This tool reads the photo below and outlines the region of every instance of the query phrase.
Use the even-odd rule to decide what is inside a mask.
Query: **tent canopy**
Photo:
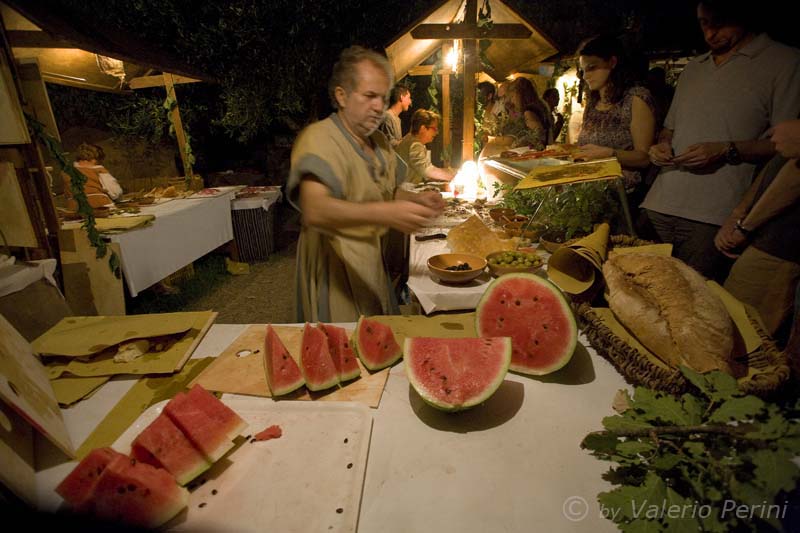
[[[491,19],[494,24],[522,24],[530,30],[531,34],[527,39],[493,39],[484,54],[493,67],[486,72],[494,79],[503,79],[513,73],[531,69],[540,62],[558,53],[553,41],[538,28],[501,1],[491,0]],[[453,24],[463,21],[465,9],[464,0],[444,0],[413,24],[386,47],[386,52],[398,80],[404,77],[411,69],[425,61],[429,56],[445,44],[445,39],[415,39],[412,35],[412,31],[421,24]]]

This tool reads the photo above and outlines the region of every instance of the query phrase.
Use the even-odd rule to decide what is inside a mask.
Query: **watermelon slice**
[[[117,452],[110,447],[94,449],[80,461],[80,462],[60,484],[54,489],[76,512],[87,512],[91,510],[91,498],[92,492],[99,478],[109,463],[117,457],[127,458],[126,456]]]
[[[361,372],[356,356],[351,346],[345,329],[329,324],[319,324],[319,328],[324,332],[327,338],[330,352],[335,366],[339,375],[340,381],[346,381],[354,379],[360,376]]]
[[[164,406],[164,411],[173,422],[186,436],[196,448],[200,450],[209,462],[214,463],[232,448],[234,444],[232,439],[242,431],[247,425],[243,420],[214,396],[199,385],[195,385],[189,393],[180,393]]]
[[[390,327],[373,320],[361,316],[357,324],[353,342],[356,352],[364,365],[371,371],[379,370],[392,365],[402,357],[403,351],[397,342]]]
[[[267,325],[265,344],[265,369],[269,387],[273,396],[285,395],[304,385],[305,381],[299,367],[278,336],[271,325]]]
[[[136,437],[132,444],[131,456],[141,462],[157,467],[166,469],[174,476],[179,484],[185,485],[201,473],[208,469],[211,465],[204,456],[172,421],[168,416],[162,413]]]
[[[476,329],[479,336],[484,337],[510,336],[512,340],[512,358],[510,367],[512,371],[534,375],[545,375],[560,369],[569,362],[577,346],[578,330],[574,316],[566,299],[560,290],[550,282],[536,275],[528,273],[516,273],[501,276],[493,280],[482,297],[476,309]]]
[[[331,356],[326,335],[322,330],[313,327],[307,322],[304,327],[301,348],[301,364],[307,388],[312,391],[318,391],[336,386],[340,381],[338,372]]]
[[[93,514],[98,518],[123,522],[141,527],[154,528],[163,524],[181,511],[187,505],[189,494],[187,490],[177,484],[174,477],[164,469],[154,467],[125,456],[118,456],[111,461],[103,471],[92,492]]]
[[[510,337],[497,337],[493,338],[462,338],[456,339],[434,338],[406,338],[404,346],[404,359],[409,382],[425,402],[439,409],[450,411],[464,410],[484,402],[498,389],[508,371],[512,355],[512,345]]]

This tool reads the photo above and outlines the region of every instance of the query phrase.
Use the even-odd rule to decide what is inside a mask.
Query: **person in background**
[[[800,111],[800,51],[773,41],[755,25],[758,6],[743,0],[702,0],[697,7],[698,22],[710,51],[690,61],[679,78],[674,97],[657,143],[650,148],[651,162],[662,167],[642,205],[660,240],[673,244],[673,254],[706,276],[723,282],[731,262],[715,248],[715,236],[749,189],[756,166],[771,158],[776,149],[765,134],[770,127],[786,120],[797,118]]]
[[[420,183],[427,179],[441,181],[451,181],[456,174],[452,169],[443,169],[435,166],[428,161],[426,145],[433,141],[438,133],[440,118],[438,114],[424,109],[417,109],[412,116],[410,133],[406,135],[396,149],[398,156],[408,165],[407,183]]]
[[[80,171],[85,177],[84,192],[91,207],[95,208],[113,205],[113,201],[121,197],[123,191],[118,182],[100,162],[105,158],[104,152],[100,146],[94,144],[82,143],[76,148],[74,167]],[[64,190],[67,201],[67,208],[73,211],[77,211],[78,207],[77,203],[73,197],[69,175],[64,174]]]
[[[399,159],[383,134],[376,131],[381,123],[393,76],[392,68],[384,56],[358,45],[343,50],[334,68],[329,84],[329,95],[336,111],[330,116],[305,128],[294,142],[286,191],[292,205],[301,212],[302,226],[297,247],[297,322],[354,322],[362,315],[398,314],[399,310],[384,265],[381,239],[389,227],[409,234],[428,224],[441,213],[445,202],[437,192],[413,193],[397,188],[405,179],[405,166]]]
[[[399,115],[403,112],[408,111],[412,103],[410,91],[407,86],[397,85],[391,90],[390,102],[389,106],[385,112],[384,120],[380,128],[388,138],[391,145],[395,146],[399,144],[403,138],[401,121]]]
[[[655,138],[656,125],[653,99],[649,91],[638,83],[634,71],[629,67],[622,43],[616,38],[609,36],[600,36],[588,40],[579,49],[579,67],[589,91],[585,106],[581,131],[577,141],[580,148],[574,155],[576,159],[594,159],[616,157],[623,169],[623,177],[631,205],[637,207],[641,198],[637,198],[638,186],[642,180],[642,174],[650,165],[648,151]]]
[[[478,93],[477,99],[483,107],[483,111],[481,121],[481,142],[483,146],[488,140],[489,132],[494,132],[497,124],[497,116],[494,112],[494,109],[498,104],[495,85],[488,81],[482,81],[477,86]]]
[[[506,108],[508,112],[508,120],[501,133],[505,135],[510,135],[514,137],[511,147],[528,147],[533,150],[542,150],[553,141],[550,113],[545,103],[541,100],[533,83],[527,78],[521,77],[514,80],[509,88],[506,98]]]
[[[549,88],[544,91],[542,98],[548,106],[551,114],[552,130],[552,135],[554,142],[558,139],[564,124],[564,117],[562,113],[558,112],[558,107],[560,99],[560,94],[556,88]]]

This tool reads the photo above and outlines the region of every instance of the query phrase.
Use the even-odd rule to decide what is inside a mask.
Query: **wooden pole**
[[[449,167],[452,159],[452,150],[451,112],[450,91],[450,68],[448,64],[447,68],[442,68],[441,72],[442,84],[442,122],[441,126],[442,136],[442,144],[444,151],[445,164]],[[442,57],[445,61],[452,47],[448,42],[442,46]]]
[[[463,124],[462,163],[473,160],[475,96],[475,77],[479,66],[478,47],[478,41],[474,39],[466,39],[462,41],[464,58],[464,90],[463,99],[464,103]],[[477,0],[467,0],[465,11],[465,23],[471,25],[477,25]]]
[[[167,96],[175,101],[175,105],[170,111],[170,116],[175,132],[177,140],[185,177],[192,178],[193,174],[191,163],[188,158],[186,136],[182,124],[181,118],[174,87],[174,76],[170,73],[164,73],[163,75]]]

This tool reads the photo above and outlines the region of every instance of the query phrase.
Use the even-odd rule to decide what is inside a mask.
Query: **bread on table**
[[[603,272],[608,288],[607,298],[610,308],[621,323],[650,351],[671,366],[685,365],[699,372],[721,370],[730,373],[734,340],[733,323],[722,301],[709,289],[703,276],[676,258],[650,254],[619,254],[611,257],[603,266]]]

